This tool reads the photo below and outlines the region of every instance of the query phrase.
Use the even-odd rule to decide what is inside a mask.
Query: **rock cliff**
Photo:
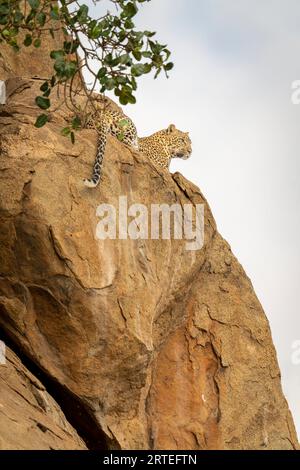
[[[6,365],[0,365],[0,411],[1,415],[0,438],[0,449],[13,450],[33,450],[37,449],[48,450],[75,450],[86,449],[85,444],[66,419],[59,406],[48,392],[43,384],[22,364],[20,360],[8,347],[6,353]]]
[[[93,130],[81,130],[74,147],[58,132],[64,124],[65,110],[61,110],[47,126],[38,130],[33,125],[38,112],[33,102],[48,68],[39,69],[37,61],[26,68],[26,60],[15,62],[8,51],[5,70],[0,77],[6,81],[8,99],[0,114],[0,224],[0,337],[15,351],[9,353],[6,365],[0,365],[0,414],[6,417],[0,421],[0,447],[8,448],[225,449],[296,449],[298,445],[293,422],[281,388],[280,373],[267,319],[246,274],[219,233],[207,202],[199,189],[180,175],[158,170],[140,154],[132,152],[116,139],[109,138],[104,163],[102,184],[94,190],[84,187],[81,179],[89,176],[95,153],[96,135]],[[100,240],[95,237],[99,204],[108,203],[118,207],[120,196],[127,196],[128,204],[141,203],[148,207],[151,203],[205,204],[205,241],[202,250],[186,251],[186,240]],[[25,433],[34,426],[34,434]]]

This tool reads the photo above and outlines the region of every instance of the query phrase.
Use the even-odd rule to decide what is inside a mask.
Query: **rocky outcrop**
[[[156,168],[140,154],[132,152],[116,139],[109,138],[104,163],[102,184],[94,190],[84,187],[81,179],[89,176],[95,153],[96,136],[94,130],[81,130],[74,147],[59,132],[67,112],[62,109],[46,127],[36,130],[33,125],[37,112],[33,102],[42,81],[12,78],[7,81],[8,100],[0,116],[1,185],[0,204],[0,327],[13,346],[50,380],[54,391],[61,386],[65,398],[57,401],[64,411],[67,402],[77,404],[67,411],[74,419],[74,425],[89,447],[132,449],[294,449],[298,446],[292,418],[281,389],[280,374],[268,322],[244,271],[219,233],[209,207],[200,190],[177,173],[173,175]],[[186,251],[186,240],[100,240],[95,236],[98,222],[97,209],[100,203],[108,203],[118,208],[120,196],[127,196],[128,204],[141,203],[148,207],[152,203],[205,205],[205,242],[202,250]],[[74,448],[76,440],[69,437],[60,448]],[[92,427],[93,445],[86,434]],[[27,448],[27,440],[16,445]]]
[[[1,43],[0,58],[0,80],[4,80],[14,76],[30,78],[47,79],[53,75],[53,63],[49,57],[51,51],[60,49],[63,39],[60,35],[56,34],[55,37],[43,42],[42,48],[28,47],[18,54],[9,46],[3,42]],[[19,40],[20,44],[22,44],[22,40]]]
[[[8,347],[6,353],[6,362],[0,366],[0,414],[1,418],[0,433],[0,450],[68,450],[83,450],[87,447],[77,433],[68,422],[58,405],[47,391],[44,385],[22,364],[20,360]]]

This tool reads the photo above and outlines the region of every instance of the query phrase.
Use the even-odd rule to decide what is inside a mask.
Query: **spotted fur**
[[[98,135],[97,151],[93,169],[92,178],[84,180],[85,185],[89,187],[95,187],[100,183],[102,164],[106,146],[107,138],[109,134],[116,137],[126,145],[138,151],[138,142],[137,131],[135,126],[131,119],[121,112],[109,109],[97,110],[92,113],[88,119],[85,127],[93,128],[97,131]]]
[[[113,110],[109,108],[103,109],[95,108],[90,114],[85,127],[96,129],[98,136],[97,150],[91,178],[83,180],[86,186],[94,188],[99,184],[101,177],[101,173],[103,161],[107,140],[109,134],[116,137],[126,145],[141,152],[151,160],[155,164],[163,168],[168,169],[172,158],[179,158],[186,159],[190,157],[192,150],[191,145],[191,141],[188,134],[179,130],[172,124],[166,129],[159,131],[148,137],[138,138],[136,128],[132,120],[121,111]]]
[[[163,168],[168,169],[172,158],[177,158],[188,159],[192,152],[191,141],[188,134],[177,129],[173,123],[167,129],[159,131],[148,137],[138,139],[139,151],[148,157],[155,164]]]

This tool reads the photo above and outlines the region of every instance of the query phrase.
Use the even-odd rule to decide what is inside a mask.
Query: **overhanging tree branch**
[[[63,34],[64,39],[59,49],[51,51],[50,55],[53,62],[53,75],[41,85],[41,95],[36,98],[36,104],[45,112],[36,120],[36,127],[41,127],[47,123],[51,114],[51,94],[55,88],[63,86],[63,100],[77,115],[79,110],[76,104],[76,96],[79,92],[75,77],[79,74],[84,75],[87,71],[92,78],[92,88],[84,86],[82,90],[85,94],[88,102],[92,100],[93,92],[96,88],[103,94],[107,91],[113,91],[122,105],[136,102],[134,94],[137,88],[137,78],[153,71],[155,79],[163,70],[167,74],[174,66],[169,60],[170,52],[166,46],[154,40],[155,32],[149,31],[137,31],[132,19],[138,12],[140,4],[150,0],[109,0],[115,8],[114,14],[108,11],[97,19],[92,17],[86,4],[77,0],[63,0],[59,2],[47,0],[0,0],[0,41],[8,44],[17,52],[23,47],[32,47],[39,48],[48,35],[54,37],[58,32]],[[81,124],[77,116],[63,132],[74,140],[74,132]],[[94,4],[101,4],[101,0],[94,0]]]

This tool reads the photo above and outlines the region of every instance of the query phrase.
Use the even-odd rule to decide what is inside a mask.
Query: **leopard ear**
[[[177,127],[173,124],[170,124],[168,128],[167,129],[167,133],[169,134],[173,132],[176,128]]]

